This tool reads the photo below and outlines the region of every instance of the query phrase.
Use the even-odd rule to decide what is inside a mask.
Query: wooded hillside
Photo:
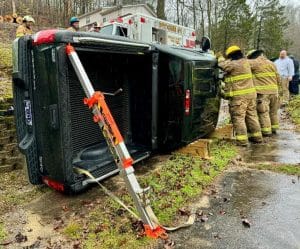
[[[194,27],[197,31],[198,36],[208,35],[212,40],[214,50],[224,52],[225,48],[232,44],[237,44],[246,50],[254,48],[262,48],[266,50],[266,54],[270,57],[277,57],[279,50],[291,48],[291,52],[300,57],[300,47],[297,43],[300,25],[300,6],[289,5],[283,6],[279,0],[255,0],[251,1],[241,0],[139,0],[21,0],[0,0],[0,15],[4,16],[10,14],[17,13],[20,17],[29,14],[36,18],[37,27],[53,26],[54,27],[64,27],[68,25],[68,21],[71,16],[77,16],[102,7],[131,4],[146,3],[157,13],[158,17],[186,26]]]

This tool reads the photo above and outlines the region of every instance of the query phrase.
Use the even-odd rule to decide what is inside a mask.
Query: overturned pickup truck
[[[26,157],[29,179],[32,184],[47,183],[50,187],[63,192],[78,192],[87,186],[90,180],[74,172],[73,167],[79,167],[87,170],[100,180],[117,173],[118,170],[98,126],[93,122],[90,110],[83,104],[84,92],[66,53],[66,45],[70,43],[74,46],[95,90],[102,91],[131,155],[135,162],[142,160],[155,151],[165,151],[180,147],[208,134],[213,131],[217,123],[219,108],[217,63],[214,57],[208,53],[170,46],[150,44],[128,40],[127,38],[106,36],[94,33],[48,30],[39,32],[34,36],[25,36],[14,41],[14,59],[13,82],[15,114],[19,147]]]

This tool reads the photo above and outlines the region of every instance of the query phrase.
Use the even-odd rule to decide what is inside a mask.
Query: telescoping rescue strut
[[[93,119],[99,126],[122,176],[125,181],[128,190],[133,200],[140,217],[143,223],[146,236],[154,238],[164,238],[167,236],[164,228],[155,222],[154,222],[152,217],[154,216],[152,209],[151,209],[149,200],[145,196],[146,189],[142,189],[139,184],[134,173],[133,160],[128,151],[122,136],[106,103],[105,98],[103,93],[99,91],[95,91],[75,50],[72,45],[68,44],[66,47],[66,52],[77,75],[87,98],[84,99],[84,103],[91,109],[94,115]]]

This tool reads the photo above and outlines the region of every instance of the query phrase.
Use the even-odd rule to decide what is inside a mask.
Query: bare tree
[[[165,0],[157,0],[157,17],[162,19],[166,19],[165,12]]]

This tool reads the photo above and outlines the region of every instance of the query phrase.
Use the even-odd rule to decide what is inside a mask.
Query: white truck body
[[[104,24],[100,31],[100,33],[108,35],[112,35],[123,36],[127,37],[131,39],[152,43],[158,43],[176,46],[180,46],[190,48],[195,48],[195,44],[196,38],[194,29],[186,27],[153,17],[142,14],[132,14],[134,15],[123,16]]]

